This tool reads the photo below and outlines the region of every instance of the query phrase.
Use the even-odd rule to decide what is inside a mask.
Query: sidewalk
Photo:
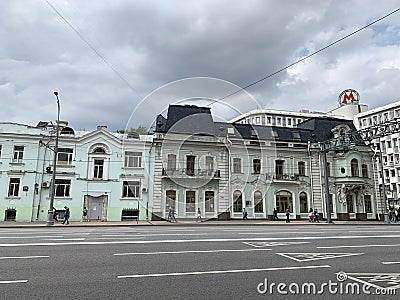
[[[96,221],[92,222],[72,222],[68,225],[64,225],[57,221],[53,226],[46,226],[46,222],[18,222],[8,221],[0,222],[0,228],[7,228],[52,227],[87,227],[122,226],[296,226],[300,225],[305,226],[315,226],[328,225],[332,226],[339,225],[377,226],[382,225],[391,225],[396,226],[400,223],[395,223],[387,224],[382,221],[333,221],[333,223],[329,224],[324,221],[317,223],[311,223],[306,220],[293,220],[289,223],[285,223],[285,221],[251,220],[237,220],[219,221],[213,220],[201,222],[197,222],[193,220],[186,219],[182,220],[178,219],[178,223],[171,223],[164,221],[141,221],[137,222],[135,221],[113,222],[100,222]]]

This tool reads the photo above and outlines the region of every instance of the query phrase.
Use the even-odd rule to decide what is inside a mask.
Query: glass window
[[[138,168],[142,167],[142,153],[140,152],[136,152],[126,151],[125,154],[125,167],[130,168]]]
[[[275,169],[276,179],[283,179],[283,173],[284,161],[282,160],[276,160],[275,165]]]
[[[24,146],[14,146],[13,158],[13,162],[16,163],[22,163],[24,152]]]
[[[366,164],[362,164],[362,177],[364,178],[368,178],[368,168]]]
[[[123,181],[123,186],[122,197],[125,198],[139,198],[140,196],[140,181]]]
[[[195,212],[195,191],[186,191],[186,212]]]
[[[205,211],[208,212],[214,212],[214,191],[206,191],[205,194]]]
[[[372,210],[372,206],[371,195],[364,195],[364,199],[365,211],[366,213],[370,213],[374,212]]]
[[[93,151],[93,153],[98,154],[106,154],[106,152],[103,148],[99,147],[95,148]]]
[[[286,191],[281,191],[277,193],[276,194],[276,207],[279,213],[280,212],[285,212],[287,208],[291,212],[293,212],[292,198],[292,194],[290,192]]]
[[[260,174],[261,170],[261,160],[259,159],[253,159],[253,173],[256,174]]]
[[[176,155],[174,154],[168,154],[167,161],[167,170],[172,171],[176,170]]]
[[[195,175],[195,156],[189,155],[187,156],[186,169],[186,175],[193,176]]]
[[[10,178],[9,185],[8,193],[8,197],[18,197],[19,195],[19,191],[20,183],[21,179],[19,178]]]
[[[94,179],[103,179],[104,161],[103,159],[95,159],[94,162]]]
[[[58,148],[57,153],[57,165],[71,165],[73,160],[73,149],[69,148]]]
[[[353,199],[352,195],[347,195],[346,198],[347,208],[347,212],[350,213],[354,213],[354,206]]]
[[[233,211],[236,212],[242,212],[243,206],[242,194],[241,192],[237,190],[238,191],[234,191],[233,196]]]
[[[262,193],[259,191],[255,191],[254,194],[254,211],[257,213],[262,213],[264,211],[263,208],[263,200]]]
[[[58,197],[70,197],[71,180],[69,179],[56,179],[55,182],[55,196]]]
[[[206,156],[206,171],[208,176],[212,176],[212,175],[214,171],[214,157],[210,156]]]
[[[307,213],[308,211],[308,207],[307,194],[305,192],[301,192],[299,196],[300,204],[300,212],[303,213]]]
[[[351,176],[353,177],[357,177],[359,176],[358,163],[357,159],[352,159],[351,162]]]
[[[167,190],[166,193],[166,200],[165,211],[168,212],[169,212],[170,208],[174,209],[175,210],[176,192],[175,190]]]
[[[298,163],[298,171],[299,175],[304,176],[306,175],[305,168],[305,162],[301,162],[303,161],[299,162]]]
[[[233,158],[233,173],[241,173],[241,159],[239,158]]]

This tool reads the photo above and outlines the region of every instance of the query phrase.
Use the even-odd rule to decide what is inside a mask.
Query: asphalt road
[[[295,226],[204,226],[88,227],[0,228],[0,299],[306,299],[323,297],[329,299],[400,299],[400,227],[387,225],[373,226],[356,226],[315,224]]]

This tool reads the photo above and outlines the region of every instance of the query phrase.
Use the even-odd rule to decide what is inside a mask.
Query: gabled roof
[[[316,118],[310,119],[298,125],[297,128],[302,129],[306,129],[311,130],[315,137],[315,141],[319,142],[329,140],[333,138],[332,129],[340,125],[346,125],[350,128],[352,132],[357,130],[356,129],[352,121],[333,118],[329,118],[323,117],[325,118]]]

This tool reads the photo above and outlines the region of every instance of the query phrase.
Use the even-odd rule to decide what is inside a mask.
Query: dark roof
[[[322,117],[323,118],[313,118],[305,121],[298,125],[297,128],[302,129],[306,129],[311,130],[315,137],[315,141],[320,142],[329,140],[333,138],[332,129],[340,125],[348,125],[352,132],[357,131],[352,121],[348,120],[339,119]]]

